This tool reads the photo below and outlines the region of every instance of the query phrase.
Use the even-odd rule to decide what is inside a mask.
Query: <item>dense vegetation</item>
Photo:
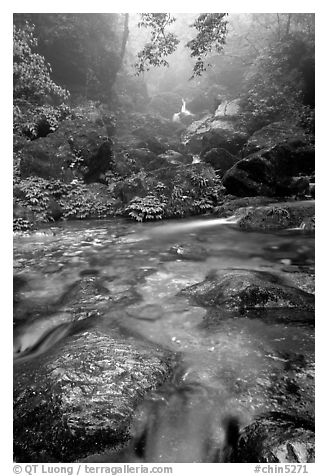
[[[168,14],[41,14],[15,14],[13,46],[14,60],[14,203],[15,229],[27,229],[36,223],[59,219],[103,217],[121,214],[140,220],[146,220],[199,214],[213,209],[222,199],[225,190],[222,184],[223,169],[214,165],[215,154],[222,154],[222,148],[239,158],[243,155],[242,144],[236,150],[227,144],[203,137],[200,148],[187,147],[185,137],[192,137],[192,123],[214,114],[219,105],[238,101],[238,114],[233,119],[234,128],[242,131],[246,138],[263,127],[281,122],[300,128],[311,143],[314,130],[314,14],[298,14]],[[181,113],[176,124],[171,123],[173,114],[179,113],[182,97],[187,101],[187,113]],[[202,164],[190,164],[195,154],[199,156]],[[204,122],[210,134],[212,125]]]

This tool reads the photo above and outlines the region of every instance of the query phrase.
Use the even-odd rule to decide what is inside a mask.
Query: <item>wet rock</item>
[[[210,165],[217,171],[220,173],[220,176],[223,176],[225,172],[231,168],[239,159],[226,150],[222,148],[214,148],[205,153],[203,158],[204,162],[208,163]]]
[[[249,463],[307,463],[314,462],[315,454],[314,427],[313,422],[295,418],[287,414],[272,413],[261,417],[251,424],[245,427],[239,440],[237,452],[238,456],[238,462]]]
[[[244,230],[275,230],[289,228],[300,228],[304,220],[312,222],[314,220],[315,212],[315,201],[305,201],[283,202],[266,206],[240,210],[241,218],[237,224]]]
[[[237,154],[241,149],[247,140],[247,136],[246,132],[239,128],[237,126],[233,121],[225,118],[213,119],[213,115],[208,115],[201,120],[193,122],[182,135],[182,141],[190,153],[195,154],[201,153],[202,156],[208,151],[214,148],[223,148],[232,154]]]
[[[98,276],[99,274],[99,269],[93,268],[88,268],[81,270],[80,273],[79,273],[81,277],[86,276]]]
[[[314,421],[315,417],[315,377],[314,346],[314,328],[311,332],[307,327],[308,332],[307,337],[308,342],[311,342],[312,351],[303,353],[297,352],[280,352],[276,358],[283,363],[283,372],[278,372],[275,374],[271,375],[271,384],[268,393],[270,400],[275,411],[286,413],[295,418],[302,418],[303,420]]]
[[[147,185],[141,176],[136,176],[132,179],[119,182],[115,187],[113,192],[115,197],[116,197],[124,204],[129,203],[133,198],[138,197],[142,197],[146,196],[148,192]]]
[[[78,158],[79,167],[78,165],[79,172],[88,183],[98,181],[100,175],[111,168],[112,152],[111,153],[112,143],[108,138],[106,128],[99,124],[86,119],[75,118],[77,119],[66,120],[61,123],[59,129],[46,137],[40,138],[27,144],[22,152],[21,166],[21,176],[24,178],[33,175],[49,179],[53,178],[68,182],[75,178],[71,164],[76,163]]]
[[[133,149],[129,150],[129,157],[133,160],[135,161],[137,167],[140,168],[144,168],[148,171],[149,166],[153,160],[157,158],[157,156],[153,151],[152,153],[149,149],[143,148],[139,148],[141,149]]]
[[[219,217],[228,217],[236,214],[241,215],[245,213],[244,208],[247,207],[255,207],[270,204],[279,200],[272,197],[258,196],[260,197],[229,198],[225,200],[223,204],[218,206],[213,210],[213,214]]]
[[[55,221],[58,221],[62,216],[64,212],[63,208],[62,207],[56,200],[51,197],[50,197],[48,201],[47,208],[46,213],[47,211],[47,216],[51,219]]]
[[[101,308],[106,309],[110,298],[108,289],[102,284],[101,280],[94,276],[84,276],[81,280],[71,285],[65,292],[57,302],[56,306],[62,310],[80,314],[90,311],[95,312]]]
[[[249,138],[242,151],[242,156],[245,157],[266,148],[274,147],[276,145],[291,140],[297,140],[305,143],[309,143],[310,139],[301,127],[285,122],[274,122],[260,129],[253,134]]]
[[[240,114],[240,101],[239,99],[235,99],[230,101],[226,100],[222,101],[218,106],[215,112],[215,117],[234,117]]]
[[[227,309],[243,311],[251,309],[259,309],[292,308],[310,311],[314,309],[314,296],[288,284],[282,279],[276,275],[264,272],[257,271],[235,270],[226,273],[216,277],[212,276],[204,281],[184,289],[179,293],[191,297],[193,301],[202,306],[211,307],[218,307],[222,306]]]
[[[225,149],[232,154],[237,154],[245,143],[247,138],[247,136],[245,132],[237,129],[234,125],[226,121],[221,120],[217,120],[212,123],[209,131],[204,134],[202,141],[202,149],[201,154],[204,155],[205,153],[213,148],[221,148]]]
[[[25,146],[22,152],[22,157],[20,165],[21,177],[24,178],[31,176],[36,176],[48,179],[59,179],[65,182],[70,182],[75,178],[72,169],[68,167],[69,162],[74,160],[74,154],[71,149],[63,130],[57,130],[57,131],[43,138],[28,142]]]
[[[183,244],[179,244],[172,246],[169,250],[169,254],[175,256],[180,259],[186,260],[199,261],[204,261],[208,256],[207,250],[201,246],[194,245],[190,244],[185,244],[181,243]]]
[[[271,148],[264,149],[245,158],[237,162],[231,169],[227,171],[223,178],[223,183],[229,193],[239,196],[255,196],[259,195],[278,196],[305,195],[309,193],[309,183],[307,179],[303,178],[294,178],[300,175],[307,175],[313,172],[314,168],[314,146],[305,144],[297,141],[289,141],[291,142],[279,144]]]
[[[127,306],[135,303],[141,300],[141,296],[129,282],[123,281],[119,279],[111,282],[102,281],[104,285],[110,294],[110,298],[112,303],[120,306],[124,305]]]
[[[163,311],[162,307],[152,304],[144,305],[146,304],[138,304],[130,306],[126,309],[127,314],[132,317],[139,320],[154,321],[159,320],[163,315]]]
[[[103,286],[102,281],[94,276],[86,276],[72,284],[68,285],[64,282],[50,288],[45,280],[43,289],[41,286],[39,274],[34,276],[30,273],[22,274],[19,278],[25,281],[24,287],[15,291],[15,301],[14,316],[15,320],[36,320],[54,313],[68,313],[72,315],[72,319],[81,320],[91,316],[97,316],[107,309],[110,298],[109,291]],[[58,272],[58,269],[52,268],[53,264],[49,264],[49,273]]]
[[[14,446],[15,460],[27,462],[52,461],[69,462],[124,442],[129,438],[129,426],[134,409],[147,393],[161,384],[169,375],[172,363],[170,355],[154,346],[123,338],[114,329],[109,335],[96,331],[84,332],[64,344],[36,366],[30,367],[23,365],[16,370],[14,400]]]
[[[174,165],[185,164],[191,164],[192,162],[192,157],[189,155],[184,155],[174,150],[169,150],[162,154],[158,156],[158,157],[169,163]]]
[[[315,231],[315,216],[311,216],[313,217],[306,217],[302,222],[300,225],[300,228],[305,231],[311,231],[309,232]]]
[[[104,179],[102,177],[104,173],[112,168],[112,141],[109,139],[104,141],[99,147],[95,155],[84,159],[84,166],[86,166],[86,171],[83,167],[83,177],[85,182],[89,183],[101,181]]]
[[[161,143],[161,141],[153,137],[148,137],[143,140],[144,141],[139,141],[136,146],[137,149],[144,148],[145,148],[156,154],[161,154],[165,153],[166,149],[166,146]]]

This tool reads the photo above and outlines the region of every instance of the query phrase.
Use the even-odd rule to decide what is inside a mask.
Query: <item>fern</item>
[[[137,221],[142,222],[148,220],[155,220],[162,219],[164,214],[164,204],[160,202],[158,198],[152,195],[147,196],[142,198],[137,197],[130,201],[129,205],[126,207],[126,211],[130,217]]]

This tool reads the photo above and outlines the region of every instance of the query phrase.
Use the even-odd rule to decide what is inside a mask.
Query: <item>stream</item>
[[[194,398],[192,415],[183,413],[176,402],[173,416],[179,423],[180,428],[173,437],[175,446],[187,429],[191,435],[193,425],[201,428],[199,439],[205,437],[201,433],[207,425],[203,417],[205,400],[206,414],[212,420],[233,414],[244,427],[263,411],[283,410],[283,391],[279,391],[279,377],[293,371],[289,358],[301,358],[312,365],[314,357],[314,330],[291,315],[291,322],[279,319],[279,313],[285,313],[283,309],[264,317],[257,312],[241,315],[234,311],[215,310],[193,305],[188,298],[179,294],[180,290],[201,281],[215,271],[236,269],[266,271],[284,274],[286,269],[294,271],[314,266],[314,237],[295,230],[274,233],[242,232],[232,221],[206,218],[139,224],[120,219],[63,223],[40,230],[30,235],[16,234],[14,241],[15,275],[28,277],[28,288],[22,291],[22,298],[16,307],[14,330],[14,355],[32,347],[43,334],[37,324],[39,315],[46,322],[47,310],[75,283],[83,277],[91,280],[96,277],[109,294],[105,298],[100,291],[91,304],[87,302],[82,311],[90,314],[86,326],[110,335],[114,326],[125,336],[141,339],[179,354],[179,364],[172,378],[180,384],[194,384],[205,390]],[[71,337],[64,329],[55,335],[54,340],[47,338],[41,352],[27,354],[31,366],[37,366],[49,352],[60,352],[60,342]],[[184,450],[187,462],[194,457],[190,454],[199,444],[186,441]],[[15,367],[22,365],[18,357]],[[170,450],[161,448],[161,455]]]

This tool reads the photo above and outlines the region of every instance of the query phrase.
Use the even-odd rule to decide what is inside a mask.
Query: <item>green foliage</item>
[[[265,49],[257,58],[249,72],[247,84],[248,88],[244,102],[245,118],[251,128],[255,130],[271,122],[285,118],[291,117],[306,120],[306,107],[303,103],[303,76],[299,66],[299,61],[302,54],[307,48],[302,39],[297,36],[292,36],[287,39],[286,38],[282,41],[275,42]]]
[[[163,205],[159,200],[159,199],[152,195],[147,196],[142,198],[136,197],[130,202],[126,210],[130,217],[140,222],[149,220],[153,220],[162,219],[164,214],[164,210]]]
[[[48,221],[46,209],[47,210],[50,194],[47,187],[48,181],[42,178],[38,177],[30,177],[20,181],[18,185],[20,192],[20,196],[25,198],[18,198],[17,203],[38,215],[38,221],[42,222],[46,222]]]
[[[14,14],[14,23],[20,27],[26,20],[35,25],[35,33],[38,40],[38,51],[51,64],[54,80],[59,84],[64,85],[75,95],[97,99],[109,100],[112,86],[116,78],[117,71],[121,68],[121,56],[124,51],[122,47],[122,33],[124,18],[124,14],[106,13],[30,13],[28,14]]]
[[[132,218],[141,221],[163,218],[181,218],[187,216],[205,213],[213,209],[221,198],[224,188],[221,183],[220,179],[216,177],[213,170],[207,167],[200,166],[200,167],[191,166],[189,167],[183,167],[181,171],[177,171],[172,179],[168,177],[162,181],[157,179],[149,177],[143,179],[143,188],[138,188],[148,195],[144,198],[134,197],[124,211]]]
[[[196,37],[187,43],[187,47],[191,49],[191,57],[196,57],[197,59],[193,69],[193,76],[201,76],[209,64],[205,65],[204,59],[213,49],[218,53],[222,51],[227,32],[227,28],[226,13],[206,13],[200,15],[196,20],[192,26],[195,27],[198,32]]]
[[[180,41],[175,33],[167,32],[167,27],[177,20],[168,13],[155,13],[153,14],[140,14],[141,20],[138,24],[139,27],[149,28],[151,32],[150,40],[138,54],[138,60],[135,64],[136,74],[138,75],[145,71],[149,71],[151,67],[170,66],[166,58],[177,50],[178,45]],[[199,15],[194,23],[190,26],[195,28],[198,32],[197,36],[185,45],[191,50],[190,56],[197,59],[193,69],[193,76],[200,76],[207,69],[203,59],[213,50],[218,53],[222,50],[227,32],[227,28],[226,13],[208,13]]]
[[[37,46],[37,40],[34,35],[34,26],[26,22],[20,29],[14,25],[13,51],[14,55],[13,74],[14,87],[13,85],[14,99],[24,99],[35,103],[39,103],[48,95],[52,95],[61,99],[68,99],[68,93],[66,90],[54,83],[50,77],[51,70],[50,65],[46,63],[45,58],[39,54],[33,51]]]
[[[14,109],[14,114],[13,125],[14,133],[24,136],[31,140],[46,136],[50,133],[56,131],[61,121],[69,117],[71,113],[70,107],[64,104],[56,107],[50,105],[36,106],[33,105],[24,100],[17,100]]]
[[[88,187],[80,181],[76,180],[68,184],[64,183],[59,180],[48,180],[38,177],[29,177],[16,183],[17,192],[16,203],[31,212],[35,214],[37,222],[46,222],[53,221],[49,207],[54,200],[62,211],[62,219],[68,219],[103,218],[112,214],[112,202],[108,197],[108,200],[103,200],[98,197],[97,193],[92,193]]]
[[[159,67],[160,66],[168,66],[168,62],[165,58],[176,50],[179,41],[175,34],[165,31],[166,27],[175,22],[175,18],[168,13],[149,13],[145,14],[140,14],[141,20],[138,25],[140,27],[151,28],[151,36],[150,40],[138,54],[138,61],[135,63],[136,73],[139,74],[145,71],[149,71],[151,66]]]
[[[111,201],[109,200],[105,203],[94,195],[90,193],[87,187],[82,182],[76,181],[76,182],[67,186],[65,192],[57,202],[63,207],[63,219],[70,219],[105,218],[111,214]]]
[[[20,232],[29,231],[33,230],[34,226],[30,221],[19,217],[20,218],[14,218],[13,223],[13,231],[16,232]]]

